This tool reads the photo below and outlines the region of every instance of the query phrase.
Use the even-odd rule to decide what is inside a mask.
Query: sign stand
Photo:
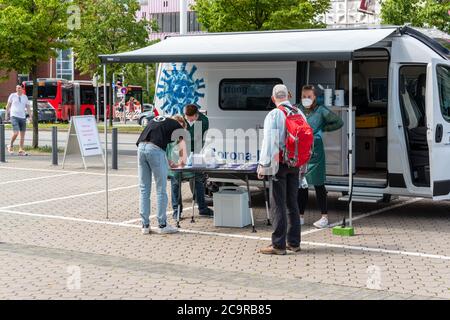
[[[73,154],[80,155],[85,169],[87,169],[86,158],[96,156],[102,156],[103,163],[105,163],[105,156],[102,148],[98,131],[96,119],[92,114],[87,116],[77,116],[71,117],[70,122],[66,143],[62,167],[64,167],[67,156]]]

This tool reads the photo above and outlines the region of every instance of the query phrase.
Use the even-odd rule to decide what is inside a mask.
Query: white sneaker
[[[305,218],[300,217],[300,225],[303,226],[305,222],[304,219]]]
[[[143,226],[141,230],[143,235],[147,235],[150,234],[150,227],[148,226]]]
[[[166,225],[166,227],[162,228],[159,229],[159,233],[162,234],[170,234],[177,233],[179,230],[177,228],[173,227],[170,225]]]
[[[315,227],[320,229],[327,228],[329,224],[328,219],[324,217],[321,218],[321,219],[317,221],[313,224]]]

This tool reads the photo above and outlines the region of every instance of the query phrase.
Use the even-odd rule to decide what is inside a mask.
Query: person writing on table
[[[169,165],[166,155],[166,150],[167,146],[171,141],[175,140],[179,142],[180,148],[186,149],[184,138],[187,133],[180,122],[170,118],[159,116],[150,121],[146,128],[142,132],[137,142],[138,150],[139,183],[140,191],[140,213],[142,221],[142,233],[145,235],[150,233],[150,222],[149,220],[151,207],[150,200],[152,181],[152,176],[155,180],[157,199],[157,217],[159,229],[159,233],[164,234],[177,233],[178,229],[171,226],[167,223],[167,216],[166,212],[168,203],[167,184]]]
[[[322,214],[322,218],[313,224],[318,228],[324,228],[328,227],[327,196],[327,192],[325,187],[326,167],[326,162],[324,146],[322,138],[322,132],[328,132],[338,130],[343,126],[343,122],[341,118],[323,105],[318,105],[316,99],[315,87],[310,85],[302,87],[302,102],[299,106],[306,116],[308,122],[314,132],[314,147],[311,159],[308,164],[306,175],[307,184],[315,187],[317,201]],[[299,188],[298,197],[298,202],[300,214],[300,224],[304,225],[304,214],[308,200],[308,188],[303,182]]]

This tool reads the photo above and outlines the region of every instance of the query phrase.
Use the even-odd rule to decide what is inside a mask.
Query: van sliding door
[[[429,146],[430,158],[430,166],[431,190],[433,195],[433,199],[438,200],[450,199],[450,171],[449,167],[450,161],[450,61],[435,59],[428,65],[426,93],[427,125],[427,138]]]

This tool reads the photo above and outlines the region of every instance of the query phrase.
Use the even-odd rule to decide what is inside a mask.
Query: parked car
[[[144,103],[143,105],[142,112],[145,112],[154,110],[154,105],[148,103]]]
[[[41,122],[52,123],[56,122],[56,114],[55,110],[49,102],[43,101],[38,101],[38,122]],[[32,102],[30,102],[30,106],[31,112],[33,111],[32,104]],[[27,115],[27,119],[29,117],[28,113]]]
[[[148,111],[140,114],[138,120],[138,124],[144,127],[145,127],[148,125],[149,121],[153,119],[155,116],[153,111]]]
[[[143,112],[140,114],[138,119],[137,120],[138,124],[144,127],[146,127],[149,121],[153,119],[154,117],[158,116],[158,113],[156,109],[153,105],[149,104],[144,104],[143,107]]]

